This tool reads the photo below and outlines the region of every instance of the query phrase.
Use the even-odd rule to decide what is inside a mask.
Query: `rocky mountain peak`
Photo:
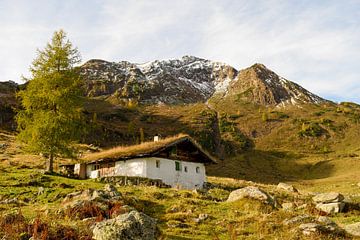
[[[319,103],[327,101],[306,90],[299,85],[284,78],[272,71],[262,64],[256,63],[250,67],[240,71],[235,82],[234,80],[229,88],[229,94],[236,94],[242,99],[263,105],[271,105],[284,106],[289,104],[294,105],[305,103]]]
[[[309,92],[298,85],[283,78],[267,68],[263,64],[257,63],[246,69],[239,71],[229,65],[193,56],[186,55],[178,59],[162,60],[157,60],[139,64],[126,61],[114,62],[108,62],[103,60],[95,59],[88,61],[81,67],[81,71],[86,80],[87,92],[88,96],[97,96],[114,97],[122,101],[129,101],[135,100],[139,102],[152,104],[160,102],[170,104],[184,103],[205,102],[215,94],[221,93],[224,98],[235,94],[247,101],[252,101],[259,104],[266,105],[279,105],[305,103],[318,103],[325,100]]]

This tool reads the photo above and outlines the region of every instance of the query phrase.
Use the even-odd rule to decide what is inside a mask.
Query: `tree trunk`
[[[50,154],[50,155],[47,161],[46,167],[46,171],[50,173],[54,172],[53,171],[53,162],[54,158],[53,154]]]

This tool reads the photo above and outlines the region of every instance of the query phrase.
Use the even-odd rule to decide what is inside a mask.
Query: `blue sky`
[[[22,74],[27,76],[30,63],[36,57],[36,48],[43,48],[55,30],[62,28],[67,32],[70,39],[80,50],[84,62],[92,58],[97,58],[113,61],[126,60],[139,63],[159,59],[177,58],[187,54],[227,63],[238,69],[247,67],[257,62],[262,63],[280,75],[301,85],[320,96],[336,101],[351,101],[360,102],[360,40],[360,0],[330,1],[303,1],[299,0],[280,1],[266,0],[262,1],[220,0],[171,0],[133,0],[102,0],[33,0],[0,0],[0,80],[13,80],[19,83]]]

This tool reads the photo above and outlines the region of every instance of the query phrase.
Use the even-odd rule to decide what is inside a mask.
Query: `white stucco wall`
[[[133,176],[146,177],[145,164],[144,159],[139,158],[141,159],[134,159],[123,161],[119,161],[115,163],[115,167],[114,171],[109,171],[108,176],[116,175],[119,176]],[[86,170],[86,174],[88,178],[94,178],[101,177],[101,173],[100,175],[101,170],[92,170],[92,165],[87,165]]]
[[[203,184],[206,180],[205,166],[201,163],[197,163],[180,161],[180,171],[176,171],[175,166],[175,160],[171,160],[162,158],[147,158],[145,162],[146,164],[146,177],[154,179],[160,179],[166,184],[183,189],[189,189],[202,188]],[[156,169],[156,160],[160,161],[160,167]],[[196,172],[196,167],[199,167],[199,173]],[[187,167],[187,172],[184,171],[185,167]]]
[[[176,162],[180,162],[180,171],[176,171],[175,164],[176,161],[163,158],[156,158],[153,157],[149,158],[142,158],[134,159],[123,161],[119,161],[115,163],[115,169],[113,175],[124,176],[133,176],[146,177],[152,179],[160,179],[166,184],[182,189],[189,189],[202,188],[203,184],[206,180],[205,166],[201,163],[178,161]],[[87,177],[91,178],[95,178],[100,177],[99,170],[92,170],[91,164],[86,167]],[[156,166],[156,161],[160,161],[160,166],[158,169]],[[199,168],[199,172],[197,174],[196,170],[197,166]],[[185,167],[187,167],[187,172],[184,171]]]
[[[119,161],[115,163],[115,175],[124,176],[133,176],[146,177],[146,173],[145,166],[146,168],[145,160],[140,158],[141,159],[134,159],[123,161]]]

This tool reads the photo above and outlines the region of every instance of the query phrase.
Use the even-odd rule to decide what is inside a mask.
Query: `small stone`
[[[345,226],[344,229],[348,234],[358,237],[360,237],[360,222],[358,222],[353,224],[347,225]]]
[[[173,206],[171,207],[166,211],[169,213],[174,213],[179,212],[182,210],[177,206]]]
[[[319,216],[317,219],[318,222],[328,225],[331,224],[335,224],[331,219],[325,216]]]
[[[98,200],[100,201],[104,199],[104,195],[105,195],[102,191],[94,190],[92,193],[92,195],[90,199],[93,200]]]
[[[300,210],[303,209],[307,208],[308,205],[305,203],[306,204],[299,205],[296,209]]]
[[[36,195],[40,195],[44,194],[45,189],[43,188],[45,187],[39,187],[38,190],[38,194]]]
[[[283,210],[288,211],[290,211],[294,209],[294,203],[288,202],[286,203],[284,203],[281,205]]]
[[[342,212],[343,208],[344,210],[345,203],[339,202],[335,202],[337,203],[320,203],[316,205],[316,209],[317,209],[324,212],[329,214],[333,213],[337,213]]]
[[[1,202],[1,204],[19,204],[19,202],[18,198],[14,197],[16,198],[6,199]]]
[[[277,185],[277,189],[282,190],[284,190],[290,192],[296,193],[299,191],[296,188],[289,184],[288,184],[281,182]]]
[[[300,230],[301,230],[304,235],[308,236],[315,233],[320,232],[322,231],[324,227],[322,225],[315,223],[304,223],[306,224],[302,224],[298,227],[299,229]]]
[[[314,202],[319,203],[335,203],[340,202],[344,200],[344,196],[342,194],[334,192],[329,192],[331,193],[324,193],[318,194],[312,198]]]
[[[208,218],[208,214],[199,214],[198,218],[192,219],[195,221],[193,222],[199,223],[207,219]]]
[[[303,222],[312,220],[312,217],[310,215],[304,214],[305,215],[300,215],[293,218],[284,220],[283,223],[285,225],[291,225]]]

